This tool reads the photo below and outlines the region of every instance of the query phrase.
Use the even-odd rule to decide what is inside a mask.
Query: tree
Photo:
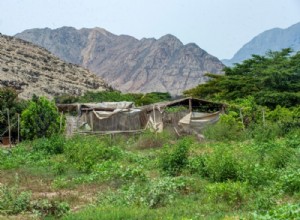
[[[237,64],[233,67],[228,67],[224,68],[225,75],[219,76],[211,74],[207,74],[211,79],[208,83],[200,85],[184,92],[186,95],[218,100],[232,101],[250,96],[253,96],[257,104],[267,106],[273,109],[278,105],[289,107],[295,106],[300,104],[300,52],[293,55],[291,55],[292,50],[288,48],[280,51],[274,52],[269,51],[265,56],[253,55],[251,59],[245,60],[241,64]]]
[[[4,88],[0,88],[0,135],[7,135],[7,130],[8,126],[7,115],[7,108],[9,111],[11,124],[12,134],[13,137],[17,135],[17,114],[20,114],[22,111],[26,106],[26,101],[18,99],[18,94],[15,89],[8,87],[2,87]]]
[[[56,107],[54,102],[50,101],[43,97],[38,98],[34,97],[30,102],[28,107],[22,112],[21,119],[21,134],[23,138],[28,139],[33,139],[43,137],[49,137],[55,134],[58,134],[63,132],[65,121],[63,117],[62,119]]]

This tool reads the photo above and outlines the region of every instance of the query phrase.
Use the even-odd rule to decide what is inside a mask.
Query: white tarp
[[[213,123],[218,121],[219,119],[220,111],[213,113],[207,113],[195,112],[189,113],[181,119],[178,123],[180,125],[190,125],[194,127],[198,127],[200,128],[209,123]]]
[[[106,109],[104,108],[113,109],[129,109],[135,107],[133,102],[128,102],[125,101],[121,102],[109,102],[93,103],[88,103],[83,105],[86,106],[89,108],[102,108]]]

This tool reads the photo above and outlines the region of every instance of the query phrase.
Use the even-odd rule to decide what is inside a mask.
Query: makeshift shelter
[[[156,103],[151,105],[140,107],[144,110],[148,112],[149,117],[148,126],[154,130],[159,132],[165,129],[174,129],[177,134],[184,133],[201,133],[201,131],[206,125],[214,123],[219,120],[219,116],[223,113],[225,109],[225,105],[221,103],[216,103],[194,98],[184,98],[171,101]]]
[[[65,112],[75,112],[75,116],[67,116],[67,133],[70,135],[75,132],[92,133],[114,133],[137,132],[142,131],[148,128],[153,131],[160,132],[164,129],[173,129],[177,134],[184,133],[200,133],[202,128],[207,124],[216,122],[223,111],[225,106],[220,103],[215,103],[204,100],[192,98],[184,98],[171,101],[161,102],[145,106],[135,107],[133,102],[111,102],[95,103],[73,104],[57,104],[59,110]]]

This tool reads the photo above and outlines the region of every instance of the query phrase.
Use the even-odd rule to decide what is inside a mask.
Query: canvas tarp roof
[[[134,107],[134,103],[132,102],[128,102],[124,101],[122,102],[110,102],[92,103],[86,103],[81,105],[82,108],[88,108],[93,109],[97,108],[101,109],[129,109]]]

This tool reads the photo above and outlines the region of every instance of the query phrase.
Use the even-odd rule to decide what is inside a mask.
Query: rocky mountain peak
[[[270,50],[273,51],[278,51],[284,48],[292,48],[295,52],[300,50],[300,22],[285,29],[279,28],[274,28],[263,32],[256,36],[250,41],[243,46],[242,48],[237,51],[231,59],[222,60],[225,65],[231,66],[235,63],[239,63],[247,59],[251,58],[251,54],[263,55]]]
[[[185,90],[194,87],[200,83],[204,83],[207,79],[204,75],[207,72],[222,74],[222,70],[224,66],[216,57],[210,55],[195,44],[191,44],[183,45],[181,41],[173,35],[169,34],[163,36],[158,39],[150,38],[145,38],[138,40],[133,37],[126,35],[117,36],[101,28],[93,28],[67,31],[63,33],[55,29],[50,32],[36,29],[32,30],[30,35],[27,30],[15,36],[44,47],[64,60],[68,62],[79,64],[89,69],[105,79],[113,87],[124,92],[169,92],[173,95],[179,95]],[[63,39],[64,43],[61,43]]]

